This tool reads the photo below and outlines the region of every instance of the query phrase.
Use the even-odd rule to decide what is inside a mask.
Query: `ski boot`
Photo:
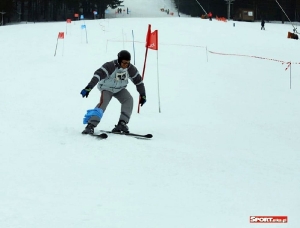
[[[90,123],[87,124],[89,125],[87,125],[82,133],[83,134],[94,134],[94,130],[95,126]]]
[[[118,124],[114,126],[116,127],[111,131],[114,133],[118,132],[119,133],[129,133],[129,129],[125,121],[123,120],[119,120]]]

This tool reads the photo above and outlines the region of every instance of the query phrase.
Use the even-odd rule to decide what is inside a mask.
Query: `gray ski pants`
[[[127,89],[123,89],[117,93],[113,93],[109,91],[101,91],[100,101],[97,105],[96,107],[102,109],[104,113],[108,105],[112,98],[113,97],[115,97],[121,104],[121,111],[120,115],[119,120],[124,120],[127,124],[129,121],[132,113],[133,107],[133,99],[131,95],[128,91]],[[92,116],[88,122],[96,126],[98,125],[100,121],[99,117],[95,116]]]

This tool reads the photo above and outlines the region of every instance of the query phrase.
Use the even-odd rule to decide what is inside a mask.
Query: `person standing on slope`
[[[265,23],[264,19],[262,19],[261,24],[261,30],[265,30],[265,26],[264,28]]]
[[[146,101],[146,93],[144,84],[141,76],[135,66],[130,63],[131,57],[130,52],[123,50],[117,54],[118,59],[108,62],[107,62],[94,72],[94,75],[88,84],[81,92],[82,97],[88,97],[90,91],[98,84],[97,86],[101,93],[100,97],[100,101],[94,109],[88,110],[84,118],[83,123],[87,125],[82,133],[83,134],[94,134],[94,129],[99,123],[112,97],[115,97],[121,104],[121,111],[118,123],[112,130],[112,132],[120,132],[129,133],[129,129],[127,125],[131,116],[133,108],[133,98],[127,89],[128,79],[129,79],[134,83],[139,94],[140,94],[139,103],[142,107]]]
[[[207,15],[210,21],[212,21],[212,13],[210,11]]]

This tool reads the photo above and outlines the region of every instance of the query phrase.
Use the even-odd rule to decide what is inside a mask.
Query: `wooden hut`
[[[253,22],[254,20],[254,10],[251,9],[239,8],[236,12],[235,16],[233,18],[234,20],[239,21],[249,21]]]

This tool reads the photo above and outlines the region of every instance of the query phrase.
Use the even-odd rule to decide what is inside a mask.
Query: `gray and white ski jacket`
[[[102,65],[99,69],[95,71],[94,75],[90,82],[89,81],[88,87],[92,89],[97,85],[98,89],[101,91],[105,90],[114,93],[116,93],[123,89],[127,87],[129,78],[136,86],[138,92],[142,95],[146,95],[144,84],[142,78],[137,69],[134,65],[130,64],[128,68],[124,69],[120,66],[117,60],[113,60]]]

